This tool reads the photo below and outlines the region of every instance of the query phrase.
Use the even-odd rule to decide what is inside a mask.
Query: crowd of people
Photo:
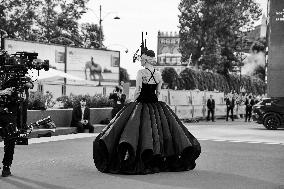
[[[250,93],[241,93],[239,94],[233,91],[230,91],[232,92],[226,94],[224,99],[226,106],[226,121],[230,120],[228,119],[230,118],[233,122],[234,120],[234,109],[236,105],[241,106],[245,106],[245,112],[244,116],[242,113],[239,114],[241,118],[245,117],[245,122],[249,122],[251,121],[252,113],[252,107],[264,98],[267,96],[263,95],[259,95],[257,96]],[[210,97],[207,101],[207,111],[208,109],[207,116],[207,121],[211,120],[210,119],[214,122],[215,105],[215,101],[212,97],[212,95],[210,95]]]

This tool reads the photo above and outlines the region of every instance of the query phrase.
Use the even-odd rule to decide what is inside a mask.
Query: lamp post
[[[91,10],[94,14],[99,20],[99,48],[102,48],[102,24],[103,20],[110,14],[115,13],[117,12],[110,12],[106,13],[106,14],[102,19],[102,7],[100,4],[100,7],[99,12],[100,10],[99,19],[97,16],[94,11],[90,8],[88,9]],[[120,19],[120,17],[116,16],[112,19]],[[81,13],[86,13],[86,11],[82,11]]]
[[[242,66],[243,60],[247,59],[246,58],[246,54],[245,56],[243,56],[244,46],[243,48],[244,42],[244,38],[246,34],[241,33],[243,34],[237,36],[240,37],[241,40],[239,52],[237,52],[238,58],[239,58],[238,65],[239,70],[238,68],[238,70],[240,74],[239,81],[239,93],[241,93],[241,89],[242,85],[241,86],[242,76]],[[235,32],[236,34],[238,33],[236,32]],[[246,30],[245,32],[247,32]]]

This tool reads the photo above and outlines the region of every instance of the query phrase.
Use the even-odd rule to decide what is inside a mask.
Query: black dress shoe
[[[4,166],[2,172],[2,177],[6,177],[11,176],[11,172],[9,166]]]

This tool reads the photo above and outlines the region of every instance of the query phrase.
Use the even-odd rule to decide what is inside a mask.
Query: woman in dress
[[[198,141],[187,129],[167,104],[158,100],[161,89],[162,81],[161,73],[154,69],[155,59],[155,53],[151,50],[146,50],[141,57],[141,64],[145,69],[139,70],[137,75],[135,97],[135,101],[129,103],[122,108],[111,121],[95,139],[93,145],[93,154],[94,162],[98,170],[106,173],[129,174],[146,174],[167,171],[183,171],[195,169],[195,161],[199,156],[201,152],[201,148]]]

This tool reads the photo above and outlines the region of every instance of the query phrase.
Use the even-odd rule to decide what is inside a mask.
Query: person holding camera
[[[5,137],[4,135],[5,131],[4,130],[11,123],[16,125],[17,124],[16,119],[17,121],[17,106],[13,103],[11,103],[6,106],[0,108],[0,134],[1,136],[4,140],[4,155],[2,163],[3,164],[2,177],[6,177],[11,175],[10,168],[11,164],[12,164],[15,146],[15,140],[11,140]],[[12,88],[7,88],[3,90],[0,87],[0,98],[4,98],[4,96],[9,97],[11,97],[14,89]]]
[[[113,92],[113,93],[110,94],[109,99],[112,99],[113,101],[112,118],[114,118],[117,113],[122,109],[125,103],[126,97],[126,95],[124,94],[122,94],[122,88],[118,86],[116,86]]]
[[[77,127],[78,134],[84,132],[84,129],[89,129],[89,132],[92,133],[94,132],[94,127],[91,125],[90,120],[90,110],[88,106],[86,104],[86,98],[82,98],[79,105],[73,107],[72,116],[71,127]]]
[[[2,99],[7,98],[11,99],[6,102],[2,101],[0,109],[0,127],[1,129],[0,134],[4,141],[4,155],[2,163],[3,163],[2,177],[6,177],[11,175],[10,168],[12,164],[15,146],[17,138],[9,138],[6,136],[8,131],[8,127],[13,125],[14,129],[21,127],[26,127],[27,117],[28,96],[29,96],[28,89],[33,88],[33,84],[30,78],[26,77],[26,82],[24,86],[25,93],[24,91],[25,98],[19,96],[18,92],[16,91],[15,87],[6,88],[2,90],[3,85],[0,82],[0,98]],[[20,101],[19,98],[23,98]]]

